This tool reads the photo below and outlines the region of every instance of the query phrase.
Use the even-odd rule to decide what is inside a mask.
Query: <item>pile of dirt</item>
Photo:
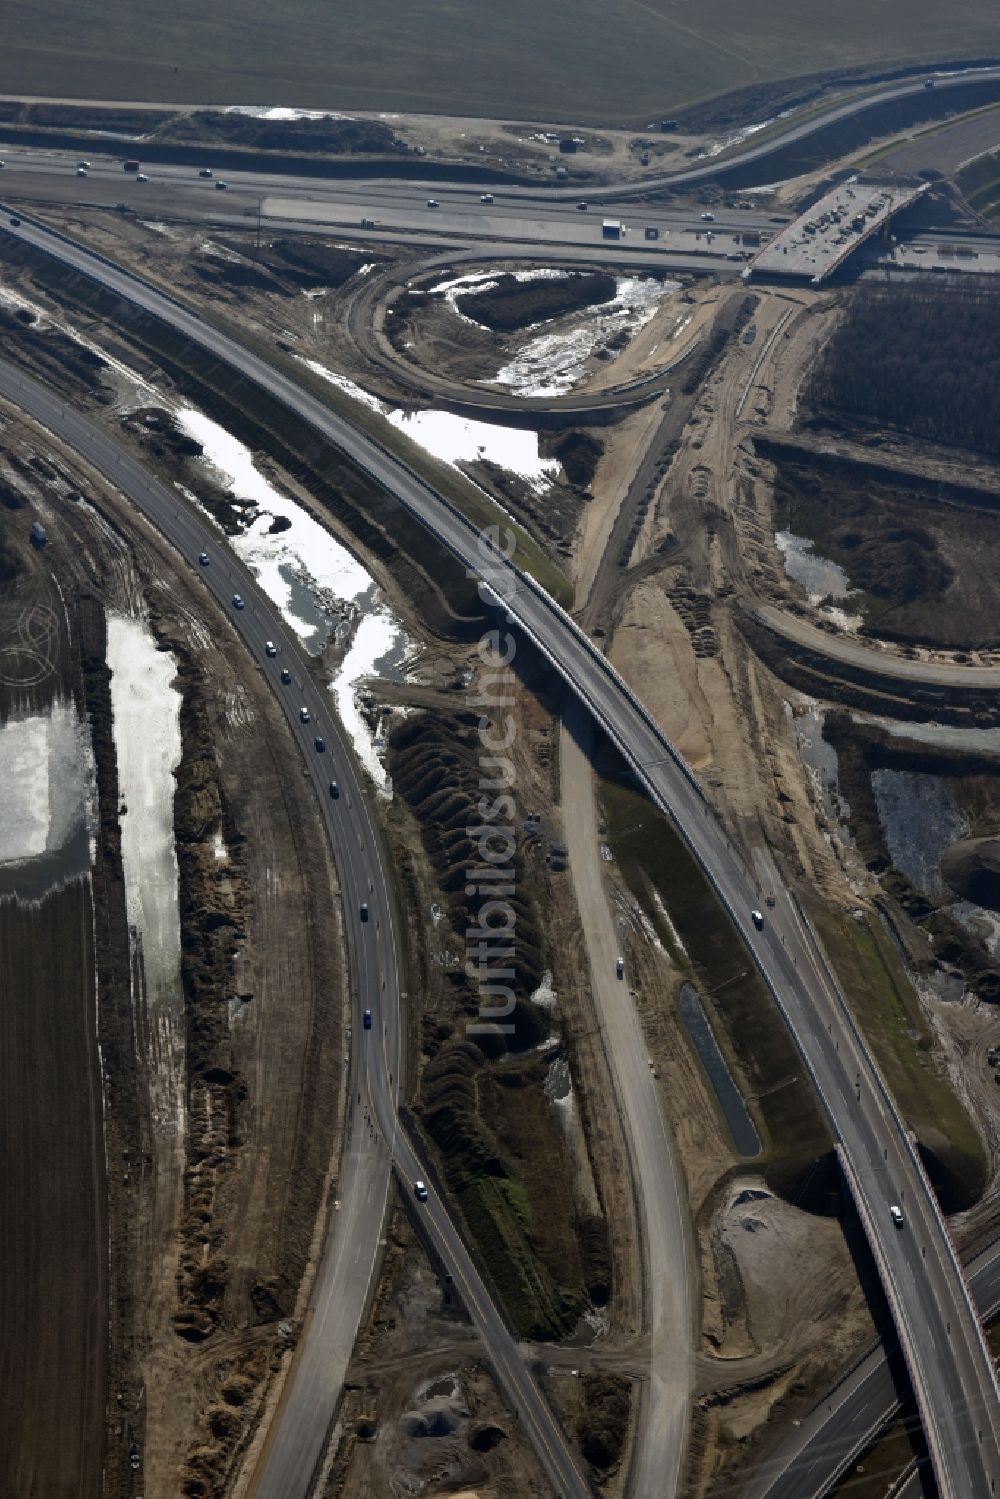
[[[423,1032],[424,1063],[414,1115],[439,1152],[443,1178],[461,1210],[482,1259],[519,1334],[536,1339],[556,1339],[571,1332],[588,1306],[605,1303],[610,1290],[610,1255],[606,1223],[583,1210],[573,1196],[573,1174],[564,1137],[545,1089],[548,1075],[560,1052],[547,1009],[530,998],[543,982],[544,952],[539,915],[540,851],[530,818],[519,824],[512,796],[502,821],[515,832],[503,889],[514,923],[504,964],[514,1000],[511,1013],[491,1031],[481,1020],[480,1004],[503,1005],[480,994],[465,963],[467,934],[489,928],[494,886],[470,885],[470,871],[482,863],[473,835],[484,822],[479,714],[429,710],[405,719],[390,738],[390,769],[395,789],[417,821],[421,843],[448,908],[436,918],[435,947],[439,949],[439,973],[428,977]]]
[[[168,118],[168,122],[159,132],[158,139],[245,147],[257,150],[311,152],[335,155],[360,154],[403,154],[409,149],[389,126],[381,121],[369,119],[345,119],[330,114],[317,119],[307,117],[290,120],[276,120],[230,111],[201,110]]]
[[[950,887],[964,899],[991,910],[1000,911],[1000,836],[960,839],[946,851],[941,860],[941,872]]]
[[[552,456],[560,462],[568,480],[577,490],[586,491],[590,489],[597,466],[605,451],[605,446],[601,440],[586,430],[570,429],[553,438],[542,438],[540,448],[544,456]]]
[[[577,1423],[577,1435],[583,1455],[598,1474],[606,1475],[619,1464],[628,1428],[631,1399],[631,1384],[624,1376],[607,1373],[593,1373],[583,1376],[582,1383],[584,1409]]]
[[[495,286],[485,291],[473,292],[457,297],[455,305],[461,314],[497,332],[510,333],[612,300],[617,290],[615,278],[606,272],[582,272],[560,277],[549,277],[528,281],[519,280],[512,274],[500,275]]]

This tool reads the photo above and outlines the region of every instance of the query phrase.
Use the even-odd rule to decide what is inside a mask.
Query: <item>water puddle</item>
[[[751,1157],[761,1154],[761,1142],[755,1127],[713,1034],[699,996],[691,984],[685,983],[680,990],[679,1005],[681,1018],[710,1081],[737,1150],[742,1156]]]
[[[826,598],[845,599],[857,592],[852,586],[846,572],[837,564],[815,553],[813,541],[788,531],[775,532],[776,545],[783,555],[786,574],[805,588],[812,604],[819,604]]]

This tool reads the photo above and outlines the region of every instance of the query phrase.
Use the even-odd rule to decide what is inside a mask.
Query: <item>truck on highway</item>
[[[602,238],[609,240],[620,240],[624,232],[622,223],[618,220],[604,219],[602,225]]]
[[[123,162],[123,171],[127,173],[138,173],[140,168],[140,163],[138,159],[128,159]]]

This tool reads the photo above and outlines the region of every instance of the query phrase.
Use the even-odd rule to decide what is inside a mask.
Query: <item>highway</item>
[[[743,1499],[821,1499],[861,1456],[900,1409],[899,1392],[890,1369],[886,1350],[880,1345],[871,1349],[823,1398],[770,1458],[757,1465],[741,1492]],[[981,1320],[988,1324],[1000,1311],[1000,1243],[994,1243],[971,1260],[966,1271]]]
[[[300,644],[275,607],[215,529],[108,434],[29,376],[0,360],[0,394],[56,436],[120,490],[194,568],[227,614],[274,692],[303,755],[338,869],[352,980],[348,1139],[330,1228],[278,1420],[257,1466],[253,1491],[258,1499],[305,1499],[312,1489],[378,1259],[392,1167],[404,1196],[413,1202],[413,1182],[429,1175],[397,1121],[401,1048],[400,995],[392,912],[379,841],[364,790],[327,695],[313,684]],[[516,1344],[488,1294],[442,1202],[433,1193],[428,1203],[412,1207],[434,1252],[478,1329],[502,1387],[557,1493],[568,1499],[586,1499],[591,1493],[548,1406],[526,1370]],[[372,1030],[362,1029],[363,1009],[372,1010]],[[293,684],[281,684],[281,667],[292,669]],[[330,779],[339,781],[340,798],[329,795]],[[237,611],[230,601],[238,592],[247,607]],[[279,647],[276,658],[265,654],[267,639]],[[317,734],[326,742],[323,754],[313,747]],[[196,561],[203,550],[211,561],[203,568]],[[307,725],[300,720],[303,706],[311,716]]]
[[[504,607],[561,674],[621,752],[656,804],[672,819],[715,889],[788,1024],[836,1134],[896,1323],[943,1499],[977,1499],[995,1492],[1000,1475],[1000,1400],[993,1366],[947,1232],[910,1136],[895,1110],[821,953],[787,890],[775,889],[776,905],[760,931],[749,918],[761,894],[683,761],[594,645],[540,588],[491,551],[465,519],[399,460],[275,369],[184,307],[108,261],[41,227],[25,222],[13,233],[142,306],[269,391],[376,479],[476,574],[484,574],[503,597]],[[894,1227],[888,1209],[891,1202],[904,1206],[905,1226]]]

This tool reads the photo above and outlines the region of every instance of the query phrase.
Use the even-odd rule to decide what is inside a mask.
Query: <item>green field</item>
[[[395,110],[589,122],[622,120],[642,124],[685,103],[783,78],[884,61],[968,58],[1000,51],[1000,14],[979,0],[891,0],[873,7],[869,0],[844,0],[837,6],[769,0],[749,6],[734,0],[619,0],[581,5],[570,0],[508,0],[501,6],[454,0],[288,0],[282,7],[263,0],[217,0],[210,5],[154,0],[105,0],[93,12],[75,0],[8,0],[0,65],[0,92],[54,97],[178,102],[283,104],[349,110]]]

